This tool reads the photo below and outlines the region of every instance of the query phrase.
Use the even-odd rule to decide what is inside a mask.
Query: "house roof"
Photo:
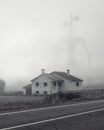
[[[25,86],[24,85],[23,89],[30,88],[32,87],[32,84],[29,84]]]
[[[38,78],[42,75],[44,75],[48,78],[54,81],[62,81],[64,80],[53,75],[46,73],[44,74],[42,74],[31,80],[32,81]]]
[[[64,79],[75,81],[81,81],[82,83],[83,80],[76,77],[70,74],[68,74],[65,72],[53,71],[53,72],[49,74],[50,73],[46,73],[42,74],[31,80],[32,81],[38,78],[42,75],[44,75],[48,78],[54,81],[64,81]],[[31,88],[32,86],[32,84],[29,84],[25,86],[24,85],[23,89]],[[56,77],[59,76],[61,77]]]
[[[62,79],[50,74],[48,74],[47,77],[55,81],[63,81],[63,79]]]
[[[64,81],[64,79],[75,81],[81,81],[82,83],[83,80],[76,77],[70,74],[68,74],[65,72],[54,71],[51,73],[45,73],[38,76],[31,80],[32,81],[33,81],[43,75],[44,75],[48,78],[54,81]],[[55,75],[54,76],[54,74],[55,74]],[[58,77],[59,76],[61,77]]]
[[[54,74],[59,76],[63,78],[61,79],[65,78],[64,79],[75,81],[83,81],[83,80],[76,77],[72,75],[65,73],[67,72],[61,72],[55,71],[51,73],[51,75]]]

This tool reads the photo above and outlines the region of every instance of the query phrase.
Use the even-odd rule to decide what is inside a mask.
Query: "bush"
[[[61,101],[69,101],[69,100],[81,98],[81,94],[78,92],[71,92],[69,93],[59,93],[59,97]]]
[[[68,101],[74,99],[78,99],[82,97],[81,94],[82,93],[76,92],[68,92],[66,93],[59,93],[45,96],[45,103],[51,103],[49,104],[54,103],[59,103]]]

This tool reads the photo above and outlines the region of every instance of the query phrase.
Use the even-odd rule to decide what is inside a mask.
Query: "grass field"
[[[79,98],[69,100],[71,99],[68,99],[68,101],[60,102],[60,100],[56,98],[54,99],[56,100],[52,100],[55,102],[50,103],[50,99],[45,98],[42,96],[0,96],[0,111],[14,110],[21,109],[25,109],[34,108],[47,106],[60,104],[60,103],[62,104],[75,102],[87,100],[94,100],[104,98],[104,90],[88,90],[90,91],[86,90],[88,91],[83,91],[82,94],[83,95]]]
[[[43,103],[43,97],[41,96],[36,97],[38,96],[29,96],[31,97],[27,96],[28,97],[24,96],[0,96],[0,111],[12,110],[19,109],[24,109],[28,108],[37,107],[41,104]]]
[[[0,103],[5,103],[12,102],[10,103],[15,102],[33,102],[31,101],[35,102],[39,101],[44,98],[41,96],[0,96]]]

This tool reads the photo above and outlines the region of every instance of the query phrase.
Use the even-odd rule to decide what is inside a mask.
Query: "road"
[[[58,130],[62,128],[54,128],[52,129],[53,126],[52,123],[58,127],[60,127],[62,124],[63,129],[61,130],[67,129],[67,126],[63,126],[66,124],[68,125],[70,123],[70,127],[74,122],[74,125],[76,128],[75,123],[76,121],[78,126],[78,121],[85,123],[89,121],[89,120],[93,120],[95,122],[92,122],[92,123],[96,122],[94,120],[97,116],[97,119],[101,120],[104,119],[104,100],[99,100],[101,101],[95,101],[83,103],[79,103],[70,105],[58,106],[46,108],[36,109],[26,111],[22,111],[6,113],[0,113],[0,130],[8,130],[13,129],[24,130],[33,129],[38,130],[42,130],[46,129],[46,128],[50,130]],[[73,128],[72,130],[78,130],[74,128]],[[88,116],[88,115],[90,115],[90,119]],[[101,117],[103,118],[100,119],[100,117]],[[72,122],[70,122],[71,120]],[[101,121],[99,122],[101,123]],[[60,123],[61,121],[61,125]],[[93,125],[95,125],[94,123]],[[101,126],[101,124],[99,125]],[[44,127],[45,124],[45,128]],[[95,128],[93,129],[95,130]],[[92,128],[91,130],[93,130]],[[87,116],[87,119],[86,117]],[[73,121],[72,120],[73,118]]]

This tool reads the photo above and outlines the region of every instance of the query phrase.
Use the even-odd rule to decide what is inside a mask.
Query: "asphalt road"
[[[64,120],[68,119],[69,120],[74,114],[74,118],[78,118],[78,116],[89,114],[93,113],[94,114],[98,113],[97,117],[99,115],[99,111],[103,111],[103,115],[104,113],[104,100],[100,100],[102,101],[96,101],[84,103],[75,104],[71,105],[67,105],[63,106],[53,107],[41,109],[38,109],[30,111],[25,111],[21,112],[13,113],[0,114],[0,129],[3,130],[16,129],[23,130],[21,129],[27,130],[27,126],[29,130],[29,127],[41,124],[45,124],[44,123],[49,125],[49,122],[55,122],[60,120]],[[102,115],[101,112],[100,114]],[[85,117],[84,120],[86,119]],[[32,129],[31,127],[30,129]],[[39,129],[41,130],[41,128]]]

